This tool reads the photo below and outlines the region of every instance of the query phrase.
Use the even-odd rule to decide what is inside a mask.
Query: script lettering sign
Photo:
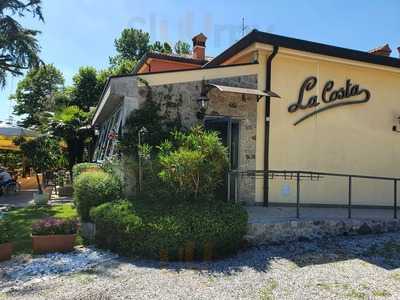
[[[316,86],[318,81],[314,75],[306,79],[301,86],[300,89],[297,102],[291,104],[288,108],[288,113],[294,113],[299,110],[305,110],[315,108],[312,112],[302,117],[293,124],[296,125],[314,115],[332,108],[340,106],[364,103],[369,101],[371,97],[370,91],[364,88],[360,88],[359,84],[353,84],[350,79],[346,80],[345,87],[336,88],[334,81],[330,80],[325,83],[320,99],[316,94],[306,98],[304,93],[313,91]]]

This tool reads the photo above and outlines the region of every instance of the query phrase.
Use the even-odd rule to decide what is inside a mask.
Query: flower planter
[[[32,235],[32,247],[35,254],[49,253],[56,252],[68,252],[73,250],[76,238],[76,234],[69,234],[65,235]]]
[[[13,245],[11,242],[9,243],[0,244],[0,262],[5,261],[11,259],[13,249]]]

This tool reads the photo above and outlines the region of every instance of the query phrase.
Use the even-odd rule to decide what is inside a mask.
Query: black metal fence
[[[300,219],[301,195],[301,180],[319,181],[325,177],[335,177],[346,178],[348,182],[347,201],[348,218],[352,218],[352,210],[354,206],[352,202],[352,187],[353,179],[364,179],[393,182],[393,218],[397,220],[397,182],[400,181],[400,178],[394,177],[371,176],[351,174],[306,171],[294,170],[274,170],[264,171],[252,170],[248,171],[230,171],[230,177],[239,178],[243,176],[263,178],[265,184],[269,185],[268,180],[278,178],[285,180],[296,180],[296,217]],[[268,201],[265,205],[268,206]]]

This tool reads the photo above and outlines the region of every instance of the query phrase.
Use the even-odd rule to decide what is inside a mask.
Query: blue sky
[[[44,24],[29,18],[21,20],[25,26],[41,30],[39,39],[42,50],[41,57],[47,63],[54,63],[64,74],[67,84],[71,83],[72,75],[76,73],[80,66],[89,65],[100,69],[108,67],[108,57],[115,54],[113,42],[123,28],[130,27],[140,28],[150,32],[152,40],[164,40],[173,44],[178,39],[190,41],[191,37],[199,32],[204,32],[208,37],[206,54],[214,56],[240,38],[242,17],[248,27],[283,35],[361,50],[368,50],[388,42],[393,50],[392,55],[398,57],[397,49],[400,45],[400,0],[371,1],[359,0],[325,0],[297,1],[281,0],[245,1],[241,0],[217,1],[149,0],[145,1],[127,0],[43,0]],[[7,98],[15,89],[20,78],[10,78],[5,89],[0,90],[0,120],[7,118],[12,111],[12,103]]]

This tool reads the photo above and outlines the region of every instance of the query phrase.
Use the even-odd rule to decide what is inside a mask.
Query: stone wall
[[[256,147],[256,127],[257,109],[255,96],[229,93],[222,93],[213,88],[208,95],[210,100],[207,115],[218,116],[229,116],[239,121],[239,133],[240,137],[239,152],[239,170],[254,170],[256,167],[255,161]],[[197,119],[198,106],[196,100],[200,95],[203,82],[201,81],[190,82],[164,85],[147,87],[143,86],[139,88],[139,94],[142,99],[138,103],[143,103],[150,92],[153,100],[160,104],[162,114],[171,119],[179,119],[184,127],[189,128],[203,121]],[[257,88],[257,75],[215,79],[208,82],[212,83],[230,86],[248,88]],[[243,201],[247,203],[253,203],[255,195],[255,186],[254,181],[242,182],[238,181],[239,201]]]
[[[282,243],[286,243],[298,240],[312,240],[332,236],[349,235],[372,234],[400,231],[400,220],[396,219],[372,219],[368,220],[356,219],[331,219],[309,220],[303,220],[295,220],[272,223],[249,222],[247,239],[251,244],[256,245]]]

